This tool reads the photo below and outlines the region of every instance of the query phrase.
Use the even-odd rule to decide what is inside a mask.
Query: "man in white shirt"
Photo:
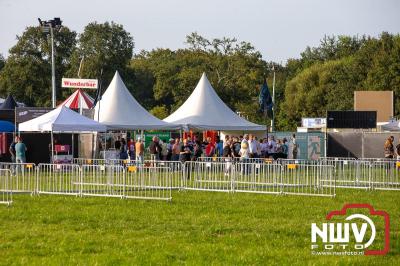
[[[269,156],[273,156],[276,152],[276,143],[274,139],[274,136],[272,135],[270,136],[269,137],[268,145],[267,149]]]
[[[250,155],[249,153],[250,158],[256,158],[257,156],[257,142],[255,138],[256,137],[250,134],[249,137],[249,151]]]

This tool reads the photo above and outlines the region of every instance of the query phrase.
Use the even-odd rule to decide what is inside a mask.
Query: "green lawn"
[[[234,194],[211,192],[173,192],[173,202],[164,202],[87,197],[83,198],[71,196],[44,196],[14,195],[12,207],[0,206],[0,264],[6,265],[15,264],[43,265],[50,264],[108,265],[125,264],[185,264],[194,265],[227,264],[236,265],[261,264],[317,264],[350,264],[399,265],[400,261],[400,192],[348,190],[338,190],[336,198],[264,195],[239,193]],[[377,209],[385,210],[391,215],[391,249],[389,254],[383,257],[365,256],[313,256],[310,252],[310,226],[312,222],[321,222],[329,211],[342,208],[343,203],[370,203]]]

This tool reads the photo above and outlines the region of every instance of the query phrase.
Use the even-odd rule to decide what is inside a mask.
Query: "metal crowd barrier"
[[[371,163],[370,180],[371,178],[371,188],[379,190],[400,190],[400,161],[395,161],[379,161]]]
[[[367,189],[371,189],[371,177],[370,173],[372,169],[371,168],[371,163],[367,161],[355,160],[335,160],[337,159],[332,160],[324,159],[323,163],[334,167],[334,171],[336,182],[336,187],[345,188]]]
[[[35,164],[29,163],[6,163],[0,162],[0,169],[4,169],[9,170],[13,178],[12,179],[10,185],[14,193],[32,193],[35,191],[36,173],[36,169]]]
[[[284,164],[278,164],[252,163],[242,162],[234,164],[228,160],[225,163],[221,162],[185,162],[185,172],[187,180],[185,184],[185,189],[192,190],[231,192],[238,192],[261,193],[284,194],[322,196],[335,196],[335,180],[333,172],[334,167],[330,165]]]
[[[55,194],[70,195],[74,195],[79,196],[81,191],[80,182],[81,177],[80,172],[80,166],[73,164],[39,164],[37,167],[37,171],[36,188],[35,193],[42,194]]]
[[[0,204],[12,205],[12,194],[13,192],[11,188],[12,177],[11,176],[11,171],[6,169],[0,169]]]
[[[317,165],[295,164],[287,164],[282,166],[282,177],[281,175],[282,192],[285,194],[301,195],[320,196],[335,196],[335,187],[334,167],[329,165]]]
[[[172,187],[173,173],[171,168],[167,166],[163,167],[157,166],[141,166],[131,165],[126,168],[127,169],[125,182],[124,195],[127,198],[149,199],[160,200],[172,200]]]
[[[281,180],[281,165],[277,164],[253,163],[238,163],[234,165],[233,191],[238,192],[261,193],[278,194],[282,193]]]
[[[1,176],[1,195],[4,202],[12,201],[5,198],[12,192],[19,192],[43,194],[58,194],[84,196],[98,196],[128,198],[171,200],[172,189],[236,192],[332,196],[336,194],[335,187],[365,189],[388,190],[400,190],[400,161],[384,159],[378,160],[360,160],[336,158],[324,158],[317,161],[282,159],[275,161],[258,158],[240,160],[229,158],[220,158],[216,161],[208,161],[215,158],[202,157],[199,161],[193,162],[166,161],[150,160],[145,161],[74,159],[77,164],[28,164],[0,163],[0,171],[6,171],[5,177]]]
[[[228,160],[229,161],[223,162],[203,162],[191,161],[185,162],[184,171],[184,177],[183,177],[185,181],[184,188],[188,190],[218,191],[225,192],[231,192],[233,184],[232,182],[234,166],[232,162]]]
[[[81,188],[80,195],[85,196],[94,196],[115,197],[124,198],[125,180],[125,170],[123,166],[117,165],[81,165],[81,178],[79,184]]]

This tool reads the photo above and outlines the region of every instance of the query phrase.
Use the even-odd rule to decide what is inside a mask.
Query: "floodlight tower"
[[[59,17],[46,21],[42,21],[39,17],[38,19],[39,23],[42,28],[43,33],[49,33],[50,31],[51,39],[51,55],[52,75],[52,107],[55,108],[56,106],[56,86],[55,75],[55,71],[54,42],[54,29],[58,30],[59,29],[61,28],[62,24],[62,22]]]

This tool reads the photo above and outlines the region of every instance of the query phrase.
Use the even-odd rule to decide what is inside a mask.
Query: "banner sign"
[[[302,118],[302,127],[311,128],[321,128],[326,127],[326,118]]]
[[[98,85],[98,80],[96,79],[84,79],[66,78],[62,78],[62,87],[65,88],[80,88],[93,89],[97,89]]]
[[[16,107],[15,115],[16,117],[16,123],[21,123],[32,119],[38,117],[51,111],[54,108],[38,107]]]

